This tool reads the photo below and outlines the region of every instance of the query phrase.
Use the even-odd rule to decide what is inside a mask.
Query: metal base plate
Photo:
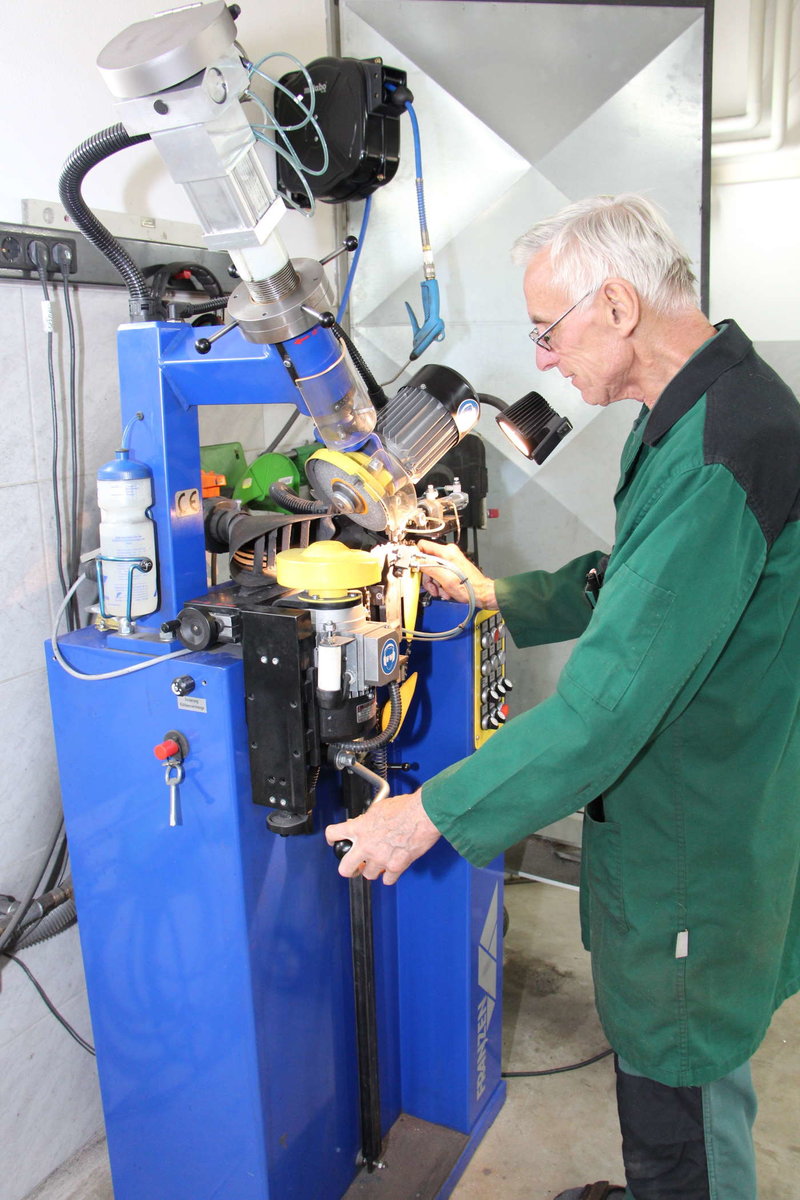
[[[468,1136],[446,1127],[414,1118],[403,1113],[390,1129],[385,1139],[382,1157],[386,1167],[369,1173],[364,1168],[345,1193],[343,1200],[407,1200],[412,1196],[417,1200],[436,1200],[468,1142]]]

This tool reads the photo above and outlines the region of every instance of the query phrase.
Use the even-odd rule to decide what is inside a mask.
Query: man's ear
[[[600,290],[600,298],[609,324],[623,337],[628,337],[636,329],[641,317],[641,303],[637,291],[628,280],[613,277],[606,280]]]

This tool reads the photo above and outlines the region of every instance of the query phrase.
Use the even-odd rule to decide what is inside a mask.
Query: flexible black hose
[[[92,244],[102,252],[124,279],[129,293],[130,316],[132,320],[150,320],[156,315],[158,302],[152,297],[145,277],[128,254],[88,207],[82,196],[82,183],[89,171],[100,162],[114,154],[149,139],[150,134],[129,135],[121,123],[97,132],[74,149],[65,162],[59,181],[59,192],[61,201],[77,227]]]
[[[225,309],[227,305],[229,297],[225,295],[206,300],[195,303],[185,303],[180,305],[175,308],[175,314],[177,317],[184,318],[211,313],[221,309]]]
[[[483,393],[478,393],[478,398],[479,402],[495,408],[503,413],[509,407],[508,403],[491,394]]]
[[[77,920],[77,913],[74,899],[70,898],[35,924],[34,928],[22,934],[13,944],[15,950],[23,949],[38,944],[59,934],[75,924]]]
[[[402,703],[400,693],[400,686],[396,681],[388,684],[390,701],[390,715],[385,729],[373,737],[352,741],[335,743],[335,749],[349,751],[355,753],[372,753],[387,744],[394,736],[399,728],[402,715]]]
[[[322,501],[315,501],[302,498],[285,485],[279,482],[274,482],[269,489],[269,496],[272,501],[282,507],[292,512],[305,515],[319,515],[328,514],[330,510],[329,505]]]
[[[38,890],[45,875],[50,865],[53,854],[59,842],[63,828],[63,814],[57,828],[54,832],[41,862],[40,868],[34,876],[16,910],[0,934],[0,954],[11,941],[17,927],[21,924],[29,909],[34,896]]]
[[[345,330],[335,321],[331,326],[331,330],[338,339],[344,342],[355,366],[365,383],[370,397],[376,409],[380,409],[386,406],[388,399],[382,387],[377,381]]]

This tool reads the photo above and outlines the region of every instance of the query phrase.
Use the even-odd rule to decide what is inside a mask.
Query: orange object
[[[202,498],[215,497],[220,495],[220,488],[226,484],[227,480],[225,475],[205,470],[201,470],[202,482]]]

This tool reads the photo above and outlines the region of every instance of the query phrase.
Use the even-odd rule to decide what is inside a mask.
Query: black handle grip
[[[333,848],[335,855],[340,861],[352,848],[353,842],[347,839],[343,839],[334,843]]]

